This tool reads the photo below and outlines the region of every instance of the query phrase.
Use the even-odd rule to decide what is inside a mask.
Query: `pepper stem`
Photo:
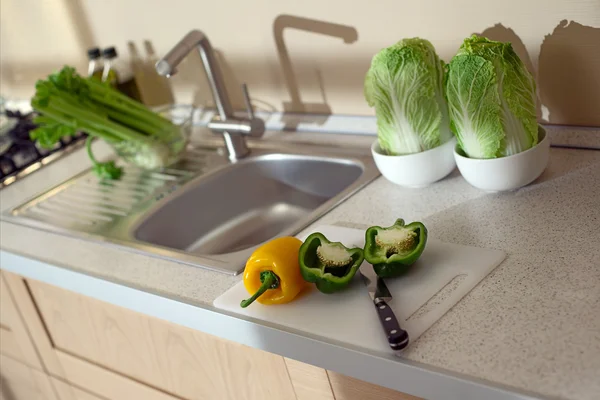
[[[259,297],[267,291],[267,290],[272,289],[279,287],[279,278],[276,274],[271,271],[264,271],[260,273],[261,286],[249,299],[243,300],[240,304],[241,308],[246,308],[251,304]]]

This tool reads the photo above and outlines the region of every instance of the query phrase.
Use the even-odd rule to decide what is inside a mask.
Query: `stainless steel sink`
[[[251,143],[251,155],[232,164],[214,147],[196,147],[189,150],[185,159],[170,168],[159,171],[144,171],[127,166],[125,178],[118,182],[101,182],[88,171],[9,211],[2,218],[12,222],[99,242],[159,257],[233,274],[241,271],[248,256],[260,244],[275,237],[295,234],[379,175],[369,153],[329,148],[325,146],[273,145],[265,141]]]
[[[220,255],[246,250],[274,237],[282,232],[298,230],[305,217],[348,187],[362,175],[363,169],[359,163],[319,157],[276,153],[258,156],[234,164],[190,185],[148,216],[134,232],[135,239],[200,255]]]

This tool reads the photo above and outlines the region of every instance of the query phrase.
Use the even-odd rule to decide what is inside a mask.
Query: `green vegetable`
[[[387,154],[397,155],[421,152],[439,146],[453,137],[450,131],[448,112],[443,92],[444,70],[444,62],[438,57],[432,44],[424,39],[412,38],[403,40],[392,46],[384,49],[374,56],[364,84],[365,98],[369,105],[375,108],[377,120],[378,138],[381,149]]]
[[[512,48],[511,44],[493,41],[474,35],[465,40],[457,53],[450,62],[446,79],[446,92],[452,129],[455,133],[460,147],[468,157],[486,159],[512,155],[527,150],[538,143],[538,127],[536,119],[536,91],[534,79]]]
[[[40,126],[30,133],[30,137],[43,147],[52,148],[62,137],[76,134],[79,130],[108,142],[120,151],[135,154],[137,165],[150,169],[165,166],[171,151],[169,144],[181,135],[178,127],[142,104],[122,94],[108,85],[91,78],[84,78],[78,75],[74,68],[66,66],[60,71],[48,76],[48,80],[39,80],[36,84],[36,92],[31,101],[32,107],[42,115],[34,121]],[[117,166],[100,164],[95,161],[89,151],[96,173],[105,178],[118,179],[122,173],[116,173]]]
[[[115,161],[110,161],[103,163],[98,162],[93,155],[91,145],[93,138],[92,136],[88,136],[86,140],[86,148],[88,156],[93,164],[93,169],[97,176],[103,179],[109,179],[118,180],[121,176],[123,172],[122,168],[118,167],[114,162]]]
[[[377,275],[384,278],[398,276],[405,272],[409,266],[416,262],[424,251],[427,240],[427,228],[420,222],[413,222],[405,226],[404,219],[397,219],[393,226],[384,228],[377,226],[373,226],[367,229],[365,236],[365,241],[364,256],[367,261],[372,264]]]
[[[308,282],[315,283],[318,290],[324,293],[330,294],[341,290],[348,286],[358,270],[364,259],[363,250],[359,248],[348,248],[339,242],[331,242],[322,234],[317,232],[308,236],[301,246],[299,252],[299,257],[300,271],[303,278]]]

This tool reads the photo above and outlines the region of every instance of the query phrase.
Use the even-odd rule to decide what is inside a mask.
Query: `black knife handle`
[[[388,339],[389,344],[392,349],[396,351],[402,350],[408,345],[409,341],[408,333],[400,327],[399,323],[393,311],[384,299],[376,298],[374,302],[379,318]]]

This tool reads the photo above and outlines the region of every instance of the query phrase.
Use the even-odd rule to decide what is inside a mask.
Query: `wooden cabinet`
[[[57,396],[61,400],[104,400],[106,399],[97,396],[85,390],[73,386],[68,383],[57,378],[51,377],[50,380]]]
[[[312,365],[303,363],[295,360],[286,358],[285,360],[289,375],[295,390],[297,400],[335,400],[326,370]]]
[[[297,396],[297,400],[420,400],[420,398],[385,388],[336,373],[332,371],[327,371],[321,368],[286,358],[287,368]]]
[[[133,399],[156,400],[179,400],[178,398],[141,383],[122,375],[106,369],[97,366],[80,358],[58,351],[57,356],[64,370],[64,374],[63,379],[72,384],[86,389],[88,391],[110,400],[128,400]]]
[[[48,372],[58,400],[128,400],[133,399],[156,400],[261,400],[265,399],[290,400],[412,400],[416,398],[353,379],[310,365],[225,340],[90,298],[43,283],[3,272],[4,281],[33,342],[33,354],[39,354],[39,368]],[[9,344],[15,339],[8,337]]]
[[[42,372],[4,355],[0,355],[0,400],[58,400],[55,394],[48,376]]]
[[[33,367],[35,367],[41,370],[42,366],[41,362],[27,328],[16,306],[10,291],[3,276],[0,274],[0,353]]]
[[[420,400],[420,398],[399,392],[369,383],[330,371],[328,371],[328,374],[332,389],[335,394],[335,400]]]
[[[162,390],[187,399],[229,399],[234,400],[295,399],[295,394],[282,357],[227,341],[164,321],[137,313],[38,282],[29,282],[30,289],[55,348],[62,353],[74,354],[105,368]]]

